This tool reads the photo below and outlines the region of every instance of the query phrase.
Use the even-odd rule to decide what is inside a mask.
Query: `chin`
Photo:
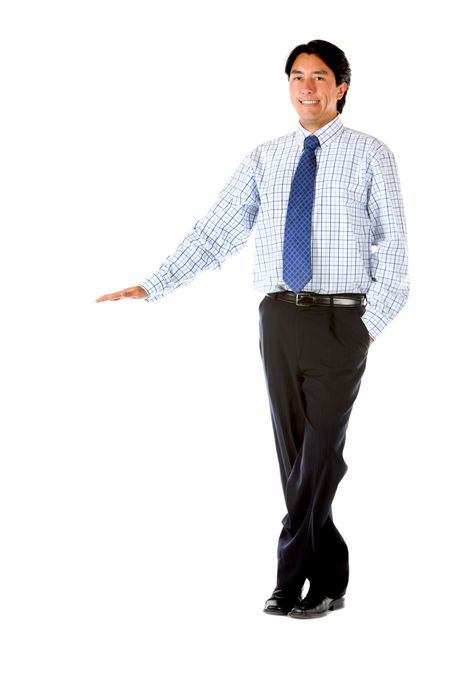
[[[313,116],[302,115],[301,117],[300,115],[300,120],[303,122],[311,124],[318,123],[319,121],[317,117]]]
[[[298,111],[301,118],[311,120],[316,120],[320,118],[322,114],[318,111],[309,111],[304,109],[306,108],[302,108],[302,109]]]

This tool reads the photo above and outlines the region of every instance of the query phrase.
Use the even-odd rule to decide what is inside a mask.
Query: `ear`
[[[337,89],[337,99],[340,100],[344,95],[348,88],[348,84],[344,82],[339,85]]]

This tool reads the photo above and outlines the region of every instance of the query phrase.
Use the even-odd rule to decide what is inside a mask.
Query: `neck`
[[[339,113],[337,111],[334,116],[321,124],[316,122],[312,122],[304,121],[300,118],[298,123],[307,131],[314,133],[336,119]]]

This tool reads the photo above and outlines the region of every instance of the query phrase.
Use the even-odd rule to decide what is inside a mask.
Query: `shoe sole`
[[[339,598],[332,602],[327,610],[323,612],[318,612],[314,613],[305,611],[305,613],[291,612],[287,613],[289,617],[297,619],[303,619],[318,618],[322,617],[326,615],[330,612],[341,609],[345,607],[345,598]]]
[[[263,612],[270,615],[281,616],[286,616],[288,615],[290,610],[279,610],[263,609]]]

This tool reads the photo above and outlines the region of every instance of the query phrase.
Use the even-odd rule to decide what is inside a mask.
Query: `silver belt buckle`
[[[296,294],[296,296],[295,303],[297,307],[309,307],[315,304],[315,298],[312,294],[303,292],[301,292]]]

